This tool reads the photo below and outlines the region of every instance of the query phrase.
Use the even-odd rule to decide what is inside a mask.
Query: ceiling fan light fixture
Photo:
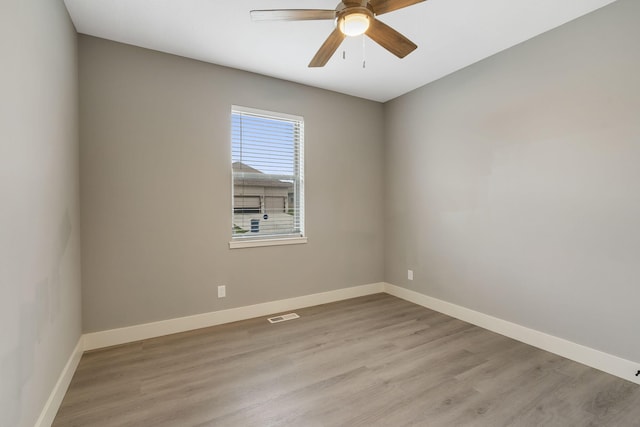
[[[377,44],[399,58],[403,58],[415,50],[418,46],[394,29],[382,22],[376,19],[377,15],[384,14],[423,2],[427,0],[342,0],[334,10],[326,9],[288,9],[254,10],[250,12],[252,21],[277,21],[332,20],[335,27],[326,39],[309,63],[310,68],[324,67],[347,36],[353,37],[365,34]]]
[[[339,19],[338,26],[341,32],[347,36],[357,36],[361,35],[365,33],[369,27],[370,23],[370,16],[364,13],[358,12],[346,14]]]

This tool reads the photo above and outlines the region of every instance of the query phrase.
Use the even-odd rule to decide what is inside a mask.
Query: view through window
[[[233,190],[232,204],[233,208],[232,238],[237,239],[262,239],[304,236],[303,136],[304,126],[302,117],[236,106],[232,106],[231,127]]]

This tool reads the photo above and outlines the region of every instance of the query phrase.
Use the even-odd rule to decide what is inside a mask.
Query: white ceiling
[[[307,8],[334,9],[339,0],[64,0],[78,32],[107,39],[275,77],[377,101],[387,101],[608,4],[616,0],[431,0],[380,16],[380,20],[393,27],[418,45],[418,49],[403,59],[399,59],[366,38],[364,49],[366,68],[362,69],[363,47],[362,37],[348,38],[324,68],[308,68],[307,64],[333,29],[333,21],[271,22],[252,22],[248,11],[256,9]],[[342,50],[346,52],[346,59],[342,59]]]

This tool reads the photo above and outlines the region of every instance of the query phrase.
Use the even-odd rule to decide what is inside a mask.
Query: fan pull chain
[[[362,38],[362,51],[363,55],[362,68],[365,69],[366,67],[366,63],[365,46],[365,36],[363,33]]]
[[[346,51],[343,50],[342,57],[344,61],[346,58]]]

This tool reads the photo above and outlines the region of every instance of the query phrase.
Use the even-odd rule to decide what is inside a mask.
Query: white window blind
[[[233,193],[233,210],[232,239],[263,239],[304,236],[304,166],[303,159],[304,123],[302,117],[237,106],[233,106],[231,118]]]

